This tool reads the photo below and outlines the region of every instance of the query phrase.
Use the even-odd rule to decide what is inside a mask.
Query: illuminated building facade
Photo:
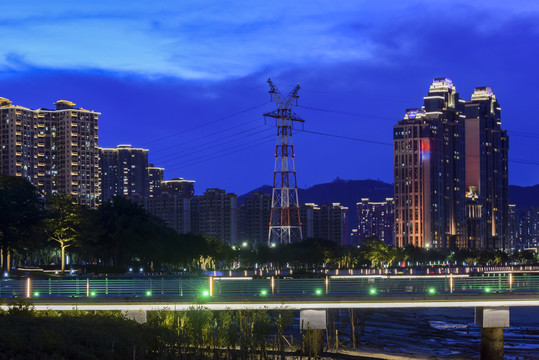
[[[465,107],[466,149],[466,209],[468,233],[466,239],[466,247],[477,249],[506,249],[508,245],[507,240],[509,220],[508,193],[508,157],[509,141],[506,130],[501,129],[500,107],[491,87],[477,87],[472,95],[471,100],[466,102]]]
[[[161,183],[164,179],[164,168],[156,167],[155,168],[154,164],[149,164],[148,167],[148,182],[149,184],[148,195],[150,198],[154,196],[158,191],[160,187]]]
[[[142,199],[148,196],[149,187],[148,174],[148,149],[134,148],[130,145],[119,145],[115,148],[100,148],[101,190],[101,198],[102,202],[106,202],[115,196],[121,196],[129,199],[136,200]]]
[[[194,185],[195,181],[179,178],[163,181],[157,183],[157,179],[162,179],[164,169],[150,166],[148,172],[150,178],[148,195],[145,199],[145,209],[151,214],[164,220],[169,226],[181,234],[193,231],[192,226],[192,210],[191,205],[194,192]]]
[[[324,204],[318,205],[314,203],[305,203],[300,205],[300,214],[302,221],[302,232],[305,238],[317,238],[332,241],[340,245],[349,245],[350,241],[350,236],[348,228],[348,207],[343,206],[339,203]]]
[[[34,110],[20,106],[12,105],[12,101],[0,97],[0,112],[2,128],[2,133],[0,147],[0,168],[3,175],[20,176],[31,182],[40,191],[46,194],[58,193],[76,196],[82,204],[93,208],[97,205],[99,192],[98,118],[100,113],[74,107],[74,103],[64,100],[56,101],[56,110],[42,109]]]
[[[239,243],[243,243],[245,241],[251,241],[251,242],[255,248],[260,244],[266,243],[268,235],[271,210],[272,195],[261,192],[253,192],[250,198],[246,198],[244,202],[238,207],[238,233]]]
[[[394,246],[394,203],[392,198],[386,198],[386,200],[381,202],[373,202],[368,198],[364,198],[356,204],[357,208],[357,217],[358,223],[357,234],[353,234],[356,238],[355,243],[369,237],[376,237],[385,242],[387,245]]]
[[[321,208],[317,204],[313,203],[304,203],[306,204],[301,204],[300,209],[300,217],[302,220],[302,233],[305,239],[312,238],[316,237],[315,230],[315,221],[318,221],[318,214]]]
[[[191,224],[192,220],[191,215],[191,204],[194,191],[194,181],[181,179],[172,179],[174,180],[162,181],[158,186],[153,189],[152,194],[146,198],[145,207],[148,213],[160,218],[166,222],[168,226],[174,229],[180,234],[187,233],[192,231]],[[161,171],[158,176],[163,176]]]
[[[518,243],[517,247],[520,249],[525,248],[535,247],[539,247],[539,208],[532,208],[523,211],[518,215],[517,224],[517,229]]]
[[[343,206],[339,203],[333,203],[331,204],[322,204],[318,206],[318,210],[314,210],[314,237],[328,240],[344,246],[349,244],[348,221],[348,207]]]
[[[25,107],[12,105],[11,101],[4,98],[0,98],[0,109],[2,132],[0,140],[0,152],[1,156],[0,169],[1,173],[5,175],[22,177],[37,187],[38,182],[38,158],[43,160],[44,152],[44,125],[45,127],[44,115]],[[40,166],[43,178],[46,165],[42,162]],[[41,179],[41,184],[45,180]]]
[[[518,218],[516,206],[515,204],[508,204],[508,223],[506,247],[507,250],[513,251],[520,248],[521,244],[519,243],[518,228]]]
[[[460,99],[451,80],[447,78],[435,78],[421,109],[408,109],[403,119],[394,128],[394,158],[395,246],[402,247],[409,245],[437,248],[465,246],[465,156],[464,101]]]
[[[207,190],[202,196],[194,196],[191,201],[191,232],[198,233],[217,238],[224,242],[232,245],[237,243],[237,195],[232,193],[226,193],[225,190],[212,188]]]
[[[187,197],[192,197],[194,194],[194,187],[195,181],[191,180],[186,180],[182,178],[175,178],[171,180],[166,180],[161,182],[159,188],[158,193],[167,192],[176,194],[180,196]]]

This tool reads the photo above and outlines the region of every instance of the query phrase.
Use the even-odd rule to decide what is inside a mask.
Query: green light
[[[93,297],[97,296],[96,295],[96,293],[95,292],[91,292],[90,296],[91,295]]]
[[[146,291],[146,296],[151,296],[152,295],[151,291]]]
[[[372,288],[371,290],[370,288],[369,294],[372,295],[376,295],[377,291],[376,289]]]
[[[483,290],[487,293],[490,293],[491,289],[490,291],[490,288],[486,288]]]
[[[261,290],[260,294],[263,296],[266,296],[267,295],[267,291],[265,290]]]
[[[315,294],[318,295],[322,295],[322,290],[318,289],[316,289]]]
[[[39,297],[39,292],[35,292],[34,295],[35,297]]]
[[[208,290],[204,290],[203,292],[203,296],[206,297],[210,296],[209,295],[209,291]]]
[[[435,288],[429,288],[428,293],[431,294],[435,294],[436,292]]]

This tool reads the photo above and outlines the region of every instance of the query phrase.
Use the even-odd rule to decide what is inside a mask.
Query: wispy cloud
[[[53,1],[22,1],[4,5],[0,18],[0,29],[3,35],[3,45],[0,51],[0,69],[14,71],[25,66],[56,69],[96,69],[118,72],[127,72],[149,76],[170,76],[186,79],[215,80],[245,76],[269,67],[300,67],[305,64],[329,65],[347,62],[394,64],[396,55],[418,45],[406,35],[428,19],[428,23],[444,26],[467,14],[466,10],[471,6],[460,0],[450,7],[423,1],[375,4],[365,1],[300,1],[288,2],[262,1],[249,4],[243,1],[198,1],[194,2],[146,1],[113,2],[100,0],[91,2]],[[484,13],[503,13],[505,17],[519,16],[526,7],[528,14],[539,11],[539,6],[529,0],[515,11],[504,2],[473,2],[472,14],[481,8]],[[381,37],[386,27],[396,27],[403,31],[391,38]],[[484,22],[479,19],[474,26],[486,32]]]

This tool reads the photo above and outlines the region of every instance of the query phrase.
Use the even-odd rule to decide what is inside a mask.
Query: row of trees
[[[288,265],[293,268],[318,268],[322,267],[335,268],[354,268],[367,267],[372,268],[395,267],[405,265],[419,266],[445,264],[458,265],[501,265],[511,262],[530,264],[539,262],[535,253],[527,251],[517,251],[510,256],[506,252],[499,250],[435,249],[429,249],[410,246],[403,248],[389,246],[377,238],[373,237],[364,240],[361,246],[340,246],[332,242],[321,239],[308,239],[299,243],[270,248],[263,246],[256,251],[249,249],[240,250],[243,266],[250,267],[259,264],[271,265],[278,268]]]
[[[204,266],[213,267],[216,258],[231,262],[233,253],[231,248],[214,239],[194,234],[179,235],[161,220],[148,214],[143,208],[123,198],[118,197],[94,210],[79,205],[75,199],[67,195],[54,194],[44,198],[40,197],[33,186],[19,177],[0,176],[0,246],[3,270],[8,272],[12,266],[35,265],[41,266],[60,263],[62,273],[65,268],[66,253],[70,256],[71,262],[80,265],[114,268],[121,270],[133,266],[141,266],[150,271],[164,269],[190,268],[190,270]]]
[[[410,247],[404,248],[394,248],[375,238],[366,239],[362,245],[344,247],[323,239],[308,239],[300,243],[279,246],[272,248],[260,244],[256,250],[251,242],[237,248],[224,244],[220,240],[197,234],[178,234],[161,220],[148,214],[143,208],[121,197],[117,197],[93,210],[80,206],[73,197],[56,194],[41,199],[32,185],[19,177],[0,176],[0,247],[4,272],[9,270],[11,266],[60,264],[63,273],[67,252],[72,262],[90,268],[99,267],[97,271],[124,270],[134,266],[153,271],[187,269],[191,271],[199,269],[228,269],[234,267],[250,268],[255,267],[308,269],[325,267],[332,268],[347,268],[397,266],[403,263],[422,264],[436,263],[495,265],[513,261],[524,263],[535,263],[537,259],[531,252],[516,252],[511,258],[503,251],[439,250]]]

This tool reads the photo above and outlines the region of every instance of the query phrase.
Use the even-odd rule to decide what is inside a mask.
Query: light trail
[[[438,274],[436,275],[330,275],[329,277],[332,279],[360,279],[364,278],[368,279],[371,278],[388,279],[386,278],[395,279],[415,279],[438,278],[436,279],[453,277],[466,278],[471,276],[468,274]]]
[[[86,311],[182,311],[197,309],[204,309],[220,311],[225,310],[291,310],[314,309],[344,309],[348,308],[367,309],[427,308],[452,308],[475,307],[506,307],[539,306],[539,297],[533,299],[525,298],[521,300],[509,299],[492,299],[432,300],[402,300],[382,301],[337,301],[288,302],[284,299],[273,301],[264,301],[248,303],[240,302],[210,302],[201,304],[181,302],[183,303],[167,302],[151,303],[147,302],[131,303],[40,303],[32,306],[35,311],[69,311],[73,310]],[[9,305],[0,306],[4,311],[9,309]]]

